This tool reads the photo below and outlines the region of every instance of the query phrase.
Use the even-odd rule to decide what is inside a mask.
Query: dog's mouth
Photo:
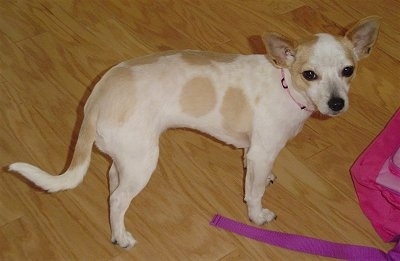
[[[332,117],[336,117],[342,114],[344,111],[340,111],[338,112],[335,111],[331,112],[325,115]]]
[[[330,118],[340,116],[345,111],[336,112],[332,111],[328,112],[321,112],[320,110],[316,110],[312,113],[312,117],[316,119],[322,120],[326,120]]]

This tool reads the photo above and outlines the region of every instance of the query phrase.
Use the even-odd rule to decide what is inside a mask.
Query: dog
[[[247,204],[249,219],[257,225],[272,221],[276,214],[262,206],[262,198],[267,185],[276,178],[271,172],[275,158],[288,141],[300,132],[304,123],[314,111],[330,116],[337,116],[346,111],[349,105],[348,94],[350,83],[356,73],[358,61],[368,56],[377,39],[380,23],[380,17],[370,16],[358,22],[341,37],[323,33],[314,35],[296,44],[291,40],[277,33],[267,33],[262,37],[268,55],[238,55],[186,50],[160,53],[122,62],[108,70],[95,86],[84,107],[84,117],[69,168],[63,174],[55,176],[27,163],[14,163],[9,166],[10,171],[17,172],[41,188],[50,192],[71,189],[81,183],[88,169],[94,142],[99,149],[111,157],[112,163],[109,171],[110,203],[110,220],[113,243],[125,248],[131,248],[136,242],[132,235],[125,229],[124,216],[132,199],[145,187],[156,167],[159,155],[159,137],[166,129],[179,127],[195,129],[208,134],[226,143],[243,149],[246,168],[244,200]]]

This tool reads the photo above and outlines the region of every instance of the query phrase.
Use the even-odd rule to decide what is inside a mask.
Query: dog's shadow
[[[253,35],[249,37],[248,38],[248,42],[253,54],[262,54],[266,55],[267,52],[263,41],[261,36],[259,35]]]

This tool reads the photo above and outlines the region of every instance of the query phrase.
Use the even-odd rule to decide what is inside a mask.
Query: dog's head
[[[377,39],[380,23],[380,17],[373,16],[364,19],[360,21],[355,25],[343,36],[333,36],[329,34],[317,34],[303,41],[296,46],[293,41],[275,33],[269,33],[265,35],[263,39],[267,50],[268,56],[275,66],[280,68],[284,67],[289,69],[294,87],[306,95],[308,100],[323,114],[331,116],[337,115],[347,110],[348,106],[348,92],[351,80],[354,78],[357,67],[357,62],[361,59],[368,56]]]

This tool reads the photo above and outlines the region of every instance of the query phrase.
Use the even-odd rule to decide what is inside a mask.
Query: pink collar
[[[304,110],[308,112],[314,112],[314,110],[307,108],[308,107],[304,105],[297,101],[292,95],[289,89],[289,87],[287,83],[286,82],[284,71],[283,67],[282,69],[281,67],[281,77],[282,75],[281,84],[282,86],[287,92],[293,101],[298,105],[301,110]]]

